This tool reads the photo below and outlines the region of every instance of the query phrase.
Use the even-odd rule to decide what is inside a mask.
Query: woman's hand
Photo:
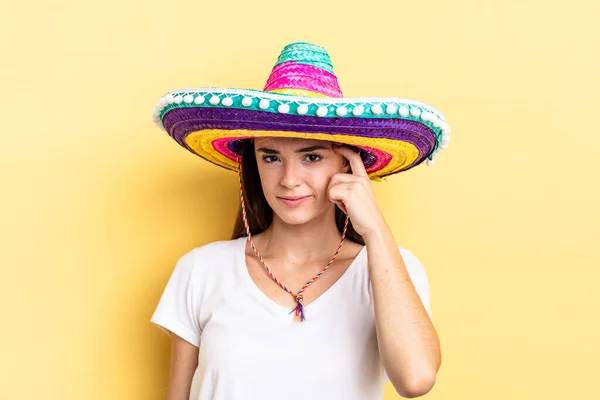
[[[334,144],[332,149],[345,157],[349,162],[353,174],[343,173],[337,173],[333,175],[328,186],[328,194],[330,201],[338,206],[344,213],[349,214],[352,224],[356,232],[364,237],[374,232],[378,231],[385,226],[385,221],[381,213],[371,186],[371,182],[366,171],[362,160],[359,154],[347,147]]]

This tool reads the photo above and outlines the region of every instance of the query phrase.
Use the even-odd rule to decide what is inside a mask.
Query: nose
[[[298,168],[294,162],[285,162],[283,166],[283,175],[281,179],[281,185],[288,187],[294,187],[299,185],[302,180],[301,170],[299,172]]]

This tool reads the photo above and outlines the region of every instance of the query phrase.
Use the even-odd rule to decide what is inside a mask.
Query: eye
[[[268,155],[267,156],[263,156],[262,159],[264,162],[269,163],[274,162],[272,161],[268,161],[272,158],[277,158],[276,156]]]
[[[307,158],[315,157],[316,158],[309,159],[310,164],[311,163],[315,163],[319,161],[323,158],[322,156],[316,153],[311,153],[306,155]]]
[[[323,158],[320,154],[314,153],[310,153],[305,156],[305,157],[309,163],[315,163],[319,161]],[[272,163],[278,160],[279,159],[275,156],[271,155],[265,155],[267,156],[262,156],[262,160],[267,163]]]

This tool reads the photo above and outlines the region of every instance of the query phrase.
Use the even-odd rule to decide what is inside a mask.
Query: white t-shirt
[[[173,332],[199,348],[199,363],[193,377],[190,400],[282,400],[310,399],[315,400],[367,400],[382,399],[384,386],[388,379],[379,356],[375,328],[373,295],[368,272],[367,247],[363,248],[344,273],[327,291],[304,307],[306,319],[303,323],[296,320],[291,310],[274,302],[255,285],[247,269],[245,258],[246,236],[238,239],[218,241],[193,249],[179,259],[150,321],[168,333]],[[408,250],[398,247],[414,286],[431,319],[427,274],[418,259]]]

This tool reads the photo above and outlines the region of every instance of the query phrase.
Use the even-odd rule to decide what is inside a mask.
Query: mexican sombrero
[[[284,47],[272,71],[263,90],[206,87],[174,90],[165,94],[153,110],[153,121],[184,148],[219,166],[236,171],[242,140],[259,137],[289,137],[332,141],[352,145],[358,148],[368,174],[373,181],[412,168],[425,161],[431,166],[439,151],[448,147],[450,128],[440,112],[427,104],[407,99],[383,97],[345,98],[342,94],[327,51],[322,47],[304,42],[295,42]]]

